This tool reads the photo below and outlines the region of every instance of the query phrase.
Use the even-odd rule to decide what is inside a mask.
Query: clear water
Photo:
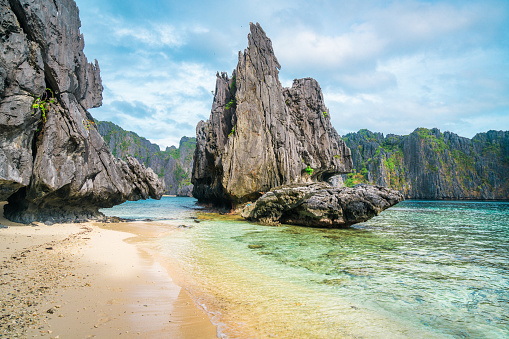
[[[197,211],[202,210],[201,206],[196,205],[196,199],[184,197],[172,197],[164,196],[159,200],[147,199],[149,200],[129,201],[111,208],[102,209],[99,211],[108,216],[115,216],[121,218],[135,220],[143,220],[150,219],[155,221],[164,220],[184,220],[196,215]]]
[[[269,227],[248,223],[236,218],[201,213],[195,209],[195,200],[191,198],[163,198],[163,200],[131,203],[126,209],[123,204],[107,212],[122,217],[139,218],[186,218],[199,215],[203,221],[159,240],[159,249],[164,255],[177,261],[192,294],[211,314],[223,333],[232,337],[305,337],[310,338],[375,337],[408,337],[509,338],[509,202],[479,202],[405,201],[369,221],[345,230],[317,229],[292,226]]]

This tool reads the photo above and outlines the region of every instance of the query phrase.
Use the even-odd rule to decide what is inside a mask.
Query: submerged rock
[[[396,204],[404,199],[403,195],[398,191],[379,186],[363,185],[358,185],[353,188],[345,187],[333,187],[326,183],[314,183],[303,185],[289,185],[276,188],[266,193],[254,203],[246,206],[242,213],[242,217],[252,221],[257,221],[267,224],[277,224],[281,223],[317,227],[347,227],[353,224],[366,221],[377,215],[382,211]]]
[[[102,102],[102,86],[98,61],[89,64],[83,52],[84,41],[79,29],[81,24],[75,2],[71,0],[0,0],[0,200],[8,200],[5,210],[5,216],[14,221],[29,223],[36,220],[59,221],[76,221],[100,216],[98,209],[141,198],[160,198],[162,193],[161,184],[155,174],[133,159],[129,159],[125,162],[114,159],[94,125],[94,121],[87,109],[100,106]]]
[[[248,48],[243,53],[239,52],[239,62],[230,79],[226,73],[217,76],[215,95],[209,120],[199,122],[197,126],[197,144],[195,152],[192,181],[194,185],[193,194],[199,201],[230,207],[235,207],[256,199],[271,188],[287,184],[326,180],[333,175],[350,172],[352,168],[350,150],[341,139],[331,124],[329,110],[325,105],[320,87],[316,80],[309,78],[294,80],[292,88],[283,88],[278,78],[280,66],[274,53],[271,41],[260,26],[251,23]]]

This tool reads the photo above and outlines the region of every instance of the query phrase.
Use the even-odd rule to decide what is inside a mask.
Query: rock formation
[[[471,139],[461,137],[451,132],[441,132],[437,129],[418,128],[413,133],[403,136],[390,134],[384,137],[382,133],[373,133],[367,130],[348,134],[342,138],[351,149],[355,172],[344,176],[345,184],[351,186],[360,183],[369,183],[400,190],[407,198],[416,199],[472,199],[505,200],[509,199],[509,132],[493,131],[478,134]]]
[[[239,62],[230,79],[225,72],[217,76],[215,94],[210,117],[207,122],[199,121],[197,128],[197,144],[195,153],[192,182],[194,186],[193,195],[201,202],[210,202],[228,207],[236,206],[257,199],[265,192],[280,185],[325,180],[336,174],[351,172],[352,166],[350,151],[331,125],[329,111],[324,104],[322,92],[317,82],[310,78],[295,80],[291,88],[283,88],[278,78],[279,64],[274,54],[271,41],[259,25],[251,24],[248,39],[248,47],[243,53],[239,52]]]
[[[254,203],[246,206],[242,213],[243,217],[249,220],[270,224],[282,223],[318,227],[329,227],[333,228],[346,227],[356,223],[366,221],[377,215],[382,211],[405,199],[400,192],[378,186],[365,185],[359,185],[354,188],[345,187],[335,188],[326,183],[314,183],[303,185],[289,185],[276,188],[266,193]]]
[[[158,145],[154,144],[133,132],[124,130],[120,127],[110,122],[104,121],[96,121],[96,126],[98,131],[105,141],[113,155],[121,159],[125,159],[129,156],[133,157],[156,173],[163,182],[164,194],[183,196],[191,196],[193,186],[190,181],[193,164],[193,157],[196,146],[196,138],[182,137],[177,148],[173,146],[168,147],[163,152]]]
[[[0,200],[8,200],[5,210],[6,217],[16,221],[27,222],[35,220],[59,221],[64,220],[80,220],[98,215],[98,207],[109,207],[123,202],[127,199],[159,198],[162,192],[160,183],[156,175],[133,159],[129,159],[125,162],[115,160],[93,124],[93,119],[86,109],[99,106],[102,101],[102,88],[98,62],[88,63],[83,51],[84,44],[83,37],[79,32],[80,22],[76,5],[73,0],[0,0]]]

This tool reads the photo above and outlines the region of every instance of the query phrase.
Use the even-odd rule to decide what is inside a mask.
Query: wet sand
[[[3,216],[4,203],[0,203],[0,224],[9,227],[0,229],[0,337],[96,338],[127,337],[154,338],[217,338],[217,330],[205,312],[193,301],[188,292],[177,285],[170,274],[176,275],[149,250],[151,241],[176,229],[156,222],[57,224],[50,226],[39,223],[29,226],[9,222]],[[178,281],[182,278],[172,276]]]

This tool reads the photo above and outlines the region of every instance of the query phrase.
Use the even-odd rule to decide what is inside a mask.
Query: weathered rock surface
[[[280,223],[318,227],[347,227],[353,224],[366,221],[377,215],[382,211],[405,199],[399,191],[378,186],[366,185],[359,185],[353,188],[346,187],[338,188],[325,183],[314,183],[303,185],[289,185],[276,188],[266,193],[253,204],[246,206],[241,215],[248,220],[257,221],[268,224],[276,224]]]
[[[84,44],[83,37],[79,32],[80,22],[76,5],[73,0],[0,0],[0,200],[8,200],[5,210],[6,216],[14,221],[29,222],[35,220],[75,220],[97,216],[99,207],[109,207],[129,199],[136,199],[148,197],[159,198],[161,193],[161,185],[153,173],[133,161],[125,163],[115,160],[92,123],[93,119],[86,109],[99,106],[102,101],[102,87],[98,63],[88,63],[83,51]],[[32,105],[46,101],[45,110]],[[54,102],[49,102],[54,93]]]
[[[416,199],[471,199],[504,200],[509,199],[509,132],[493,131],[478,134],[471,139],[462,137],[450,132],[441,132],[437,129],[418,128],[410,134],[402,136],[390,134],[386,136],[366,130],[348,134],[342,138],[352,150],[352,158],[356,172],[343,177],[346,184],[352,186],[361,182],[374,184],[400,190],[407,198]]]
[[[196,138],[182,137],[177,148],[173,146],[168,147],[162,152],[159,146],[153,143],[131,131],[127,131],[116,125],[110,122],[104,121],[96,121],[97,130],[104,139],[110,151],[118,158],[125,159],[129,156],[133,157],[156,173],[163,182],[164,194],[182,196],[192,196],[191,174],[193,166],[193,157],[196,146]]]
[[[295,80],[292,88],[283,88],[278,78],[279,64],[274,54],[271,41],[259,25],[251,24],[251,32],[248,37],[248,47],[243,53],[239,53],[239,62],[230,79],[225,72],[217,76],[215,95],[209,120],[199,122],[197,126],[197,144],[195,153],[192,182],[194,186],[193,195],[201,202],[208,202],[229,207],[255,200],[271,188],[286,184],[301,183],[324,180],[336,174],[351,172],[352,166],[350,151],[331,125],[329,111],[324,103],[321,90],[317,82],[310,78]],[[305,170],[308,166],[314,170],[311,175]]]

